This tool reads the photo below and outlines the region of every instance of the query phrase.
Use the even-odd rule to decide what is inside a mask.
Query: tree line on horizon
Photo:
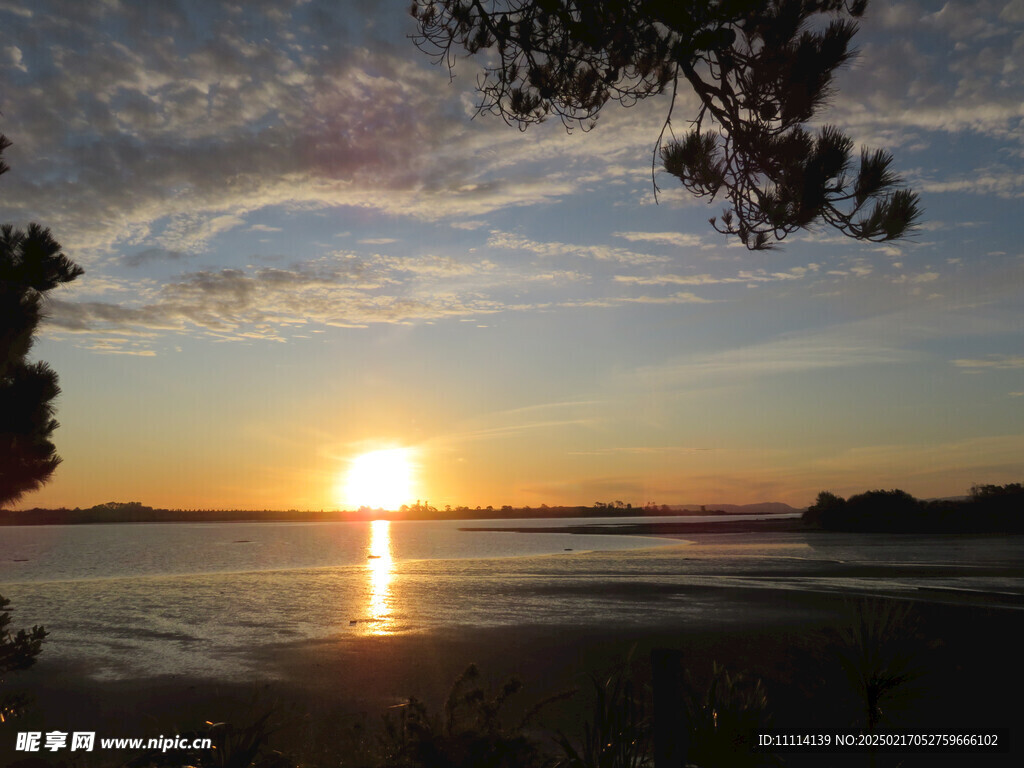
[[[969,533],[998,532],[1024,532],[1024,486],[1020,482],[1003,485],[973,485],[967,498],[961,499],[919,500],[901,489],[869,491],[844,498],[828,491],[819,492],[815,503],[803,513],[805,525],[826,530],[872,532],[946,532]]]
[[[575,518],[608,516],[621,517],[692,514],[727,514],[719,509],[693,511],[667,505],[648,504],[640,506],[597,503],[593,506],[553,506],[547,505],[515,507],[511,505],[476,507],[446,505],[442,510],[424,501],[401,506],[397,511],[362,507],[356,510],[276,510],[270,509],[258,510],[155,508],[136,501],[123,502],[111,501],[84,508],[36,508],[21,510],[0,510],[0,525],[31,525],[133,522],[173,522],[318,521],[409,520],[484,519],[515,518]]]

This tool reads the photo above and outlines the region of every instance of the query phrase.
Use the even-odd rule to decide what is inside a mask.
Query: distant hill
[[[803,508],[795,508],[787,504],[778,502],[763,502],[743,505],[725,504],[701,504],[668,505],[673,512],[686,512],[699,514],[702,508],[706,510],[706,514],[722,512],[729,514],[790,514],[803,512]]]

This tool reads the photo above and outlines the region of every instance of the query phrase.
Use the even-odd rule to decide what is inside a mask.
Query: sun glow
[[[392,448],[373,451],[358,456],[351,461],[346,477],[344,489],[345,503],[351,507],[365,507],[395,510],[412,499],[413,465],[410,448]]]

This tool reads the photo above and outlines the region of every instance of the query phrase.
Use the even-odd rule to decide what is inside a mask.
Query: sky
[[[921,498],[965,494],[972,484],[1024,481],[1024,250],[1020,235],[1024,178],[1024,1],[872,2],[855,41],[861,55],[837,77],[837,93],[821,117],[864,145],[892,150],[896,169],[921,196],[925,216],[916,236],[893,244],[860,243],[820,227],[786,240],[782,250],[752,253],[707,225],[722,206],[688,198],[675,180],[661,172],[659,203],[652,194],[651,153],[668,107],[667,96],[604,109],[593,131],[567,133],[557,120],[522,131],[474,111],[479,61],[460,58],[451,76],[409,41],[415,25],[404,2],[302,0],[250,2],[0,0],[0,129],[14,144],[4,155],[12,170],[0,179],[0,221],[48,226],[86,275],[52,292],[32,358],[50,362],[61,378],[56,445],[64,461],[49,484],[19,501],[20,508],[75,506],[130,500],[165,508],[313,509],[346,507],[345,474],[365,453],[385,449],[411,457],[410,501],[457,505],[750,503],[773,500],[806,507],[822,489],[847,494],[897,486]],[[696,113],[689,93],[676,104],[675,126]]]

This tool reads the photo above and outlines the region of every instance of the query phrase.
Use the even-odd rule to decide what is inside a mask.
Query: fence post
[[[681,768],[685,767],[689,744],[689,733],[684,696],[682,652],[674,649],[655,648],[651,650],[653,698],[653,730],[654,768]]]

